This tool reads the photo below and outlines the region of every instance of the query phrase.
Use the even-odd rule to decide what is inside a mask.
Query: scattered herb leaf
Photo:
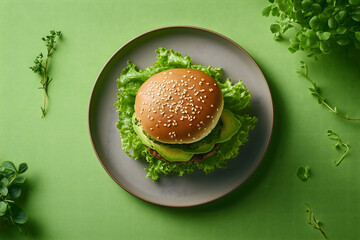
[[[303,61],[301,61],[301,67],[295,71],[309,81],[312,85],[312,88],[309,88],[311,94],[317,98],[319,104],[323,104],[325,106],[333,113],[345,119],[350,120],[359,121],[360,119],[356,118],[351,118],[347,116],[349,115],[344,115],[338,112],[337,108],[336,107],[332,107],[326,102],[324,97],[321,95],[320,90],[316,83],[311,79],[309,78],[308,73],[308,69],[307,64]]]
[[[335,140],[336,142],[335,147],[339,149],[339,148],[343,148],[344,149],[344,153],[342,155],[339,160],[334,162],[337,167],[342,161],[348,153],[350,148],[348,144],[344,143],[340,138],[338,134],[331,130],[329,130],[327,131],[327,135],[331,140]]]
[[[293,38],[290,38],[290,44],[289,51],[293,53],[299,50],[304,51],[308,51],[310,56],[314,55],[330,53],[333,48],[337,45],[343,46],[353,44],[356,48],[360,49],[360,1],[356,0],[343,1],[333,0],[297,0],[293,1],[287,0],[269,0],[270,4],[262,11],[262,16],[274,16],[278,18],[275,24],[271,24],[270,29],[273,34],[275,40],[280,40],[282,35],[289,29],[293,28],[295,33]]]
[[[325,238],[326,240],[327,238],[327,237],[324,231],[322,230],[320,221],[319,221],[316,219],[314,214],[309,204],[305,203],[306,208],[306,212],[310,213],[309,214],[307,219],[307,223],[313,227],[314,228],[320,231]]]
[[[41,75],[41,82],[40,80],[41,85],[40,89],[43,89],[44,93],[44,102],[42,107],[41,108],[41,118],[44,118],[46,114],[46,101],[48,94],[48,87],[49,83],[53,80],[49,76],[48,71],[48,67],[49,59],[52,53],[55,49],[55,44],[57,40],[58,39],[62,37],[62,33],[61,31],[57,31],[51,30],[49,35],[46,36],[41,39],[46,43],[47,51],[46,57],[44,63],[44,56],[41,52],[35,59],[34,62],[34,66],[30,67],[31,70],[35,73],[37,73]]]
[[[23,184],[25,180],[24,176],[19,176],[24,173],[28,168],[26,163],[21,163],[18,168],[10,161],[5,161],[0,164],[0,229],[7,225],[12,224],[16,225],[22,234],[26,234],[26,230],[24,226],[28,219],[27,214],[14,202],[19,198],[21,194],[21,184]]]
[[[310,167],[308,166],[304,166],[306,167],[299,167],[296,172],[296,175],[300,180],[305,181],[311,176],[310,171]]]

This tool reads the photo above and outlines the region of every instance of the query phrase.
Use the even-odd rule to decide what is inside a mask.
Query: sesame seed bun
[[[142,127],[148,135],[160,142],[173,144],[190,143],[197,142],[209,134],[217,124],[221,115],[223,107],[223,98],[220,86],[211,76],[201,71],[193,69],[171,69],[156,74],[151,77],[139,88],[135,101],[135,110],[136,116]]]

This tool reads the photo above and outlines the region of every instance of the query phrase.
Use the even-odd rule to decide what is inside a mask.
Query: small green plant
[[[34,62],[34,66],[30,67],[31,70],[35,73],[37,73],[41,75],[41,82],[40,80],[41,85],[40,89],[43,89],[44,95],[43,105],[41,108],[41,118],[44,118],[46,114],[46,102],[48,91],[48,87],[50,83],[52,80],[49,75],[48,71],[48,67],[49,59],[52,53],[55,49],[55,44],[57,40],[57,39],[62,37],[62,32],[60,31],[52,31],[54,30],[50,31],[50,35],[48,35],[42,38],[42,40],[46,43],[47,51],[45,62],[44,61],[44,56],[41,52],[35,59]]]
[[[305,203],[306,208],[306,212],[308,213],[307,223],[313,227],[314,228],[320,231],[325,238],[326,240],[327,238],[327,237],[325,233],[321,227],[321,222],[316,219],[314,214],[309,204]]]
[[[311,94],[317,98],[319,104],[321,104],[328,108],[331,112],[343,118],[348,120],[352,120],[359,121],[360,119],[356,118],[350,118],[347,114],[345,115],[339,113],[336,107],[332,107],[326,102],[324,97],[322,96],[320,92],[320,88],[317,85],[308,75],[308,68],[305,62],[303,61],[301,61],[301,66],[296,72],[300,75],[304,77],[306,79],[312,84],[312,88],[309,88]]]
[[[25,179],[22,175],[28,168],[27,163],[21,163],[18,168],[10,161],[5,161],[0,164],[0,229],[10,224],[14,224],[19,228],[20,232],[24,234],[26,233],[24,225],[27,221],[28,218],[26,213],[17,205],[15,201],[20,197],[21,193],[21,185],[24,183]]]
[[[336,141],[335,148],[342,149],[344,149],[344,151],[339,160],[338,160],[334,162],[337,167],[342,161],[348,153],[350,149],[349,145],[343,142],[340,138],[338,134],[331,130],[329,130],[327,131],[327,135],[331,140],[335,140]]]
[[[360,49],[360,0],[269,0],[270,4],[262,11],[263,16],[267,16],[271,15],[278,18],[275,24],[271,24],[270,29],[273,34],[275,40],[281,39],[281,35],[285,33],[288,29],[293,28],[295,33],[293,38],[290,38],[290,44],[289,51],[293,53],[299,50],[308,52],[312,55],[317,55],[322,53],[327,54],[337,45],[342,46],[354,44],[356,48]]]

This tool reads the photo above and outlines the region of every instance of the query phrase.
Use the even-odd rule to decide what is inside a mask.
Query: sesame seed
[[[150,131],[153,131],[155,129],[151,128],[150,127]]]

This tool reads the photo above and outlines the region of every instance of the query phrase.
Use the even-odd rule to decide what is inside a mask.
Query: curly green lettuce
[[[183,56],[177,52],[163,48],[159,48],[155,51],[158,55],[157,60],[153,65],[143,69],[137,69],[136,65],[128,61],[126,69],[125,67],[117,81],[119,90],[116,103],[119,118],[117,125],[121,137],[122,147],[126,154],[137,159],[144,159],[150,166],[144,170],[148,172],[147,176],[153,180],[158,180],[160,175],[167,175],[171,173],[175,173],[181,176],[186,173],[191,173],[197,168],[204,171],[206,173],[210,173],[217,168],[226,168],[228,159],[235,158],[239,152],[239,147],[245,144],[248,140],[249,131],[253,129],[258,119],[243,112],[243,110],[251,103],[251,94],[241,80],[234,85],[229,78],[225,82],[221,82],[222,72],[222,68],[214,68],[210,66],[195,65],[189,56]],[[214,78],[219,84],[222,90],[224,101],[224,107],[232,112],[237,119],[241,122],[241,126],[236,134],[229,140],[220,144],[219,148],[213,156],[207,158],[200,163],[192,163],[180,165],[162,161],[151,155],[135,132],[132,125],[132,119],[136,94],[141,85],[149,78],[155,74],[166,70],[176,68],[190,68],[202,71]]]

